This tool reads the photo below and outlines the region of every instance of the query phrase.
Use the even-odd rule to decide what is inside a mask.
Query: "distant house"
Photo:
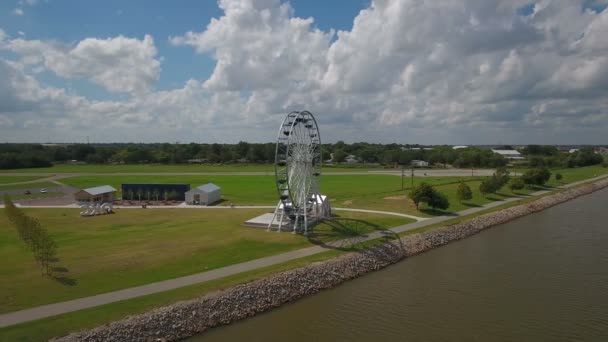
[[[569,149],[568,153],[569,153],[571,154],[579,151],[579,149],[571,148],[573,149]]]
[[[74,195],[75,200],[79,202],[98,202],[102,203],[105,202],[110,202],[114,201],[116,189],[109,185],[100,186],[84,189],[77,192]]]
[[[411,166],[414,167],[427,167],[429,166],[429,162],[422,160],[412,160],[411,162]]]
[[[514,150],[504,150],[492,149],[492,153],[493,152],[502,156],[506,159],[511,160],[522,160],[524,159],[518,151]]]
[[[355,164],[359,162],[356,156],[352,155],[352,154],[345,157],[345,162],[348,164]]]
[[[452,149],[455,150],[468,148],[468,146],[460,145],[456,146],[453,146]]]
[[[208,183],[197,187],[185,193],[185,197],[186,203],[196,205],[208,205],[212,204],[221,200],[221,189],[216,185],[212,183]]]

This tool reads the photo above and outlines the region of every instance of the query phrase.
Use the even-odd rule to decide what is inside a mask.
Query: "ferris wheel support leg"
[[[282,209],[279,220],[278,228],[277,232],[281,232],[281,229],[283,221],[284,216],[284,212]]]
[[[295,234],[296,234],[296,230],[298,225],[299,217],[299,213],[296,213],[296,216],[293,229],[292,233]]]
[[[272,218],[266,230],[266,231],[270,231],[271,229],[271,227],[277,215],[277,212],[278,208],[275,208],[275,210]]]

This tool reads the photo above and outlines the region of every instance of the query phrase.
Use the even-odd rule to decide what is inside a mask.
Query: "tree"
[[[490,178],[486,180],[482,181],[479,186],[479,190],[481,194],[485,197],[488,194],[496,192],[495,186]]]
[[[436,190],[430,185],[424,182],[411,189],[408,195],[415,204],[418,211],[419,209],[419,205],[421,202],[426,204],[433,208],[446,209],[449,207],[449,202],[446,196]]]
[[[447,197],[442,193],[438,191],[433,189],[433,194],[430,199],[430,200],[427,204],[434,209],[441,209],[446,210],[449,206],[449,201]]]
[[[333,153],[332,158],[332,162],[336,163],[340,163],[344,162],[347,155],[343,150],[335,150]]]
[[[519,190],[523,189],[525,185],[521,177],[516,177],[512,179],[511,180],[509,186],[512,192],[515,192],[515,190]]]
[[[457,192],[457,197],[460,203],[465,200],[471,200],[472,198],[472,192],[470,188],[466,183],[462,182],[458,185]]]
[[[522,175],[523,182],[527,185],[537,185],[541,186],[545,184],[551,177],[551,173],[548,169],[544,168],[535,168],[527,171]]]

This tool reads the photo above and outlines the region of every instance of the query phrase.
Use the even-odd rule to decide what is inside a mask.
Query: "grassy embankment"
[[[57,243],[59,260],[56,265],[56,279],[42,277],[30,251],[23,244],[5,217],[4,212],[0,209],[0,260],[4,260],[0,265],[0,313],[97,294],[200,272],[359,234],[412,222],[413,220],[400,217],[359,213],[339,212],[340,217],[315,227],[316,236],[308,237],[286,233],[268,233],[260,229],[242,226],[244,221],[266,211],[258,209],[245,209],[241,210],[223,209],[200,210],[194,209],[117,209],[117,214],[92,217],[79,217],[78,209],[27,209],[25,213],[39,219]]]
[[[35,341],[64,334],[70,331],[88,328],[121,318],[127,315],[145,311],[155,307],[168,304],[179,300],[196,297],[205,293],[266,276],[270,274],[284,270],[303,266],[315,261],[324,260],[346,252],[344,251],[332,250],[321,254],[250,272],[240,274],[210,282],[195,285],[175,290],[102,306],[11,327],[0,329],[0,339],[12,340]],[[495,211],[534,200],[535,198],[525,198],[474,214],[418,229],[401,234],[402,236],[432,229],[436,227],[459,222],[489,212]],[[564,176],[563,182],[573,182],[606,173],[606,171],[592,166],[591,168],[572,169],[562,172]],[[357,247],[361,248],[380,242],[378,239]]]

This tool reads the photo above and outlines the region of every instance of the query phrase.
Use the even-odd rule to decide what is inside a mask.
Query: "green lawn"
[[[608,168],[604,167],[600,165],[591,166],[578,168],[554,169],[550,170],[552,174],[550,181],[546,184],[549,186],[558,186],[558,185],[570,183],[598,176],[605,174],[608,174]],[[563,179],[559,182],[555,180],[555,174],[562,173]]]
[[[117,209],[117,214],[92,217],[80,217],[77,209],[26,209],[27,214],[38,218],[49,231],[58,245],[57,279],[43,278],[31,254],[18,239],[17,234],[7,221],[4,212],[0,210],[0,305],[0,312],[8,312],[39,305],[67,300],[177,277],[221,267],[316,244],[323,244],[336,239],[412,222],[410,219],[384,215],[372,215],[361,213],[337,212],[341,216],[334,220],[341,225],[337,229],[334,221],[316,226],[314,239],[288,233],[270,233],[258,228],[245,227],[241,224],[246,220],[267,211],[256,209]]]
[[[211,292],[219,290],[265,277],[275,273],[308,265],[312,263],[330,259],[346,252],[334,249],[326,252],[276,265],[215,280],[155,294],[83,310],[4,328],[0,328],[0,341],[18,341],[29,342],[46,341],[53,337],[63,336],[71,332],[91,328],[120,319],[126,316],[144,312],[160,306],[168,305],[178,301],[195,298]]]
[[[41,168],[16,169],[8,170],[0,170],[0,173],[50,173],[54,174],[61,173],[142,173],[169,172],[274,172],[274,164],[236,164],[214,165],[190,165],[186,164],[172,165],[148,165],[144,164],[124,165],[77,165],[59,164],[51,167]],[[383,170],[383,167],[371,166],[355,166],[341,165],[324,167],[324,172],[346,172],[350,171]]]
[[[0,176],[0,185],[8,183],[22,182],[31,181],[42,178],[43,177],[37,176]]]
[[[81,176],[62,179],[62,182],[79,188],[84,188],[108,184],[118,189],[122,183],[189,183],[192,187],[211,182],[221,187],[224,202],[219,205],[228,205],[232,203],[236,205],[275,205],[278,200],[274,182],[274,176],[228,176],[222,175],[210,176]],[[321,192],[329,195],[332,206],[337,207],[357,208],[382,210],[414,214],[419,214],[411,204],[404,196],[411,183],[411,179],[404,179],[405,190],[401,190],[401,178],[393,175],[327,175],[321,178]],[[442,184],[456,184],[462,179],[481,179],[468,177],[414,177],[414,184],[425,182],[438,186]]]

